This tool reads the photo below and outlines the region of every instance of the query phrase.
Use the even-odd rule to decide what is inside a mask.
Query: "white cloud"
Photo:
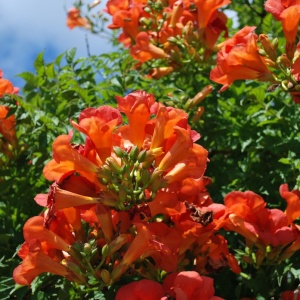
[[[52,60],[59,54],[73,47],[77,47],[77,56],[87,56],[86,37],[87,36],[91,54],[98,54],[108,52],[112,49],[109,43],[98,37],[78,28],[71,30],[66,26],[66,10],[72,6],[72,1],[52,0],[11,0],[7,1],[1,1],[0,6],[0,69],[3,70],[5,78],[12,80],[14,84],[19,84],[24,82],[14,77],[17,74],[26,71],[32,70],[33,62],[37,54],[44,50],[46,60]]]

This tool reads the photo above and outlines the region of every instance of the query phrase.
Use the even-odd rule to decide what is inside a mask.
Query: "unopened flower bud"
[[[276,50],[271,42],[267,36],[268,35],[262,34],[260,34],[259,37],[259,39],[265,51],[265,52],[269,57],[272,61],[276,61],[277,59],[277,55]]]
[[[129,157],[130,157],[132,161],[136,161],[138,156],[139,152],[138,146],[134,146],[133,148],[132,146],[131,152],[130,150]]]
[[[102,248],[102,249],[101,253],[102,251],[102,256],[105,257],[107,257],[109,251],[109,247],[106,243]]]
[[[91,245],[89,243],[85,243],[83,249],[84,253],[88,256],[90,256],[91,252]]]
[[[170,22],[169,27],[174,28],[175,28],[176,25],[184,10],[183,3],[182,1],[176,1],[173,6],[172,15],[171,13],[171,18]]]
[[[199,93],[194,96],[194,98],[188,100],[185,106],[186,109],[188,109],[192,107],[194,107],[203,101],[206,97],[208,95],[212,92],[213,87],[210,85],[208,85],[202,89]]]
[[[107,284],[109,284],[111,277],[109,271],[105,269],[102,269],[100,273],[100,276],[103,281]]]
[[[157,191],[165,186],[166,182],[162,176],[163,172],[160,170],[154,170],[158,172],[154,172],[151,176],[149,184],[149,189],[151,190],[152,194],[152,198],[156,196]]]
[[[118,174],[120,173],[120,166],[116,159],[114,157],[110,157],[106,159],[106,162],[109,166],[112,171]]]
[[[144,169],[142,169],[141,172],[141,181],[144,186],[147,186],[150,180],[150,175],[148,170]]]
[[[147,153],[147,151],[145,150],[143,150],[138,154],[137,161],[141,163],[142,162],[146,159]]]
[[[83,284],[86,282],[86,278],[84,276],[83,272],[79,266],[72,261],[70,260],[65,259],[61,261],[61,264],[65,266],[70,271],[67,277],[70,281],[73,281],[78,283]]]
[[[164,67],[154,68],[150,71],[149,76],[155,79],[158,79],[163,77],[169,74],[174,71],[173,67],[169,66],[170,67]]]
[[[202,106],[198,108],[196,113],[194,115],[192,119],[192,122],[196,123],[196,121],[197,123],[203,114],[205,110],[203,106]]]
[[[82,274],[82,271],[80,267],[76,264],[70,260],[64,259],[61,263],[74,273],[76,274],[77,273]]]
[[[117,146],[115,146],[114,145],[113,150],[118,157],[120,158],[124,157],[124,153],[123,149]]]

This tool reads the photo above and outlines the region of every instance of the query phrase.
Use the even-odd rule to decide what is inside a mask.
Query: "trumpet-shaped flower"
[[[299,20],[300,20],[300,0],[267,0],[265,3],[265,7],[266,11],[270,12],[277,20],[281,21],[284,34],[288,43],[293,44],[297,36]]]
[[[90,25],[87,19],[81,16],[81,13],[79,9],[77,8],[72,8],[68,11],[67,20],[67,26],[71,29],[75,28],[76,27],[82,27],[89,28],[90,26]]]
[[[262,243],[265,247],[269,245],[275,246],[286,245],[293,241],[294,237],[293,231],[288,225],[290,224],[285,214],[280,209],[269,209],[265,208],[265,201],[259,196],[252,192],[232,192],[225,196],[225,205],[228,210],[228,221],[225,221],[225,228],[235,231],[246,237],[246,238],[254,243],[258,244]]]
[[[118,96],[116,97],[118,104],[118,109],[126,115],[128,119],[129,123],[128,132],[129,130],[130,140],[133,145],[137,145],[140,149],[142,147],[146,136],[145,127],[149,120],[150,116],[152,112],[151,109],[155,102],[153,95],[148,94],[143,91],[137,91],[132,93],[131,93],[123,98]]]
[[[63,239],[54,232],[44,227],[44,218],[41,216],[37,216],[30,218],[25,224],[23,230],[24,237],[25,241],[29,242],[34,239],[38,239],[40,242],[44,242],[50,247],[68,252],[70,251],[70,245]]]
[[[257,79],[265,81],[272,81],[272,74],[268,68],[265,58],[259,54],[258,50],[257,41],[258,37],[254,32],[255,27],[248,27],[248,26],[239,31],[234,36],[223,43],[222,47],[217,56],[217,66],[211,71],[210,78],[212,80],[223,85],[220,91],[223,91],[229,87],[235,80],[248,79]]]
[[[33,239],[23,245],[21,249],[22,253],[27,252],[27,255],[23,257],[22,264],[15,268],[13,275],[15,282],[21,285],[30,285],[35,278],[39,275],[43,273],[48,272],[59,275],[64,277],[68,277],[70,273],[67,268],[47,255],[43,252],[40,242],[37,240]]]
[[[92,143],[97,153],[100,158],[102,163],[105,162],[106,158],[110,156],[112,151],[113,137],[112,133],[116,126],[121,124],[122,118],[119,110],[113,108],[109,106],[102,106],[96,109],[94,108],[88,108],[81,112],[79,119],[79,124],[74,123],[76,122],[71,122],[74,127],[86,135],[87,137]]]
[[[45,167],[43,171],[44,176],[49,180],[61,181],[70,175],[76,172],[80,174],[91,182],[99,186],[100,184],[97,178],[96,174],[98,170],[98,166],[96,165],[90,160],[73,148],[70,143],[72,136],[72,132],[68,135],[61,135],[54,141],[53,146],[53,159]]]

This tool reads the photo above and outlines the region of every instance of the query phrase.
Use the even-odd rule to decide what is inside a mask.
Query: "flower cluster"
[[[215,220],[217,227],[222,228],[228,231],[233,231],[243,236],[246,242],[246,250],[242,257],[244,261],[259,268],[262,265],[278,264],[290,257],[300,248],[300,227],[294,222],[300,215],[300,191],[297,190],[289,191],[287,183],[280,186],[280,195],[287,201],[287,206],[285,211],[276,208],[272,209],[266,208],[266,203],[262,197],[250,191],[244,192],[235,191],[226,195],[224,199],[224,205],[220,204],[212,204],[208,209],[213,209],[215,213]]]
[[[153,68],[149,75],[154,78],[158,78],[166,75],[181,67],[187,61],[202,62],[207,60],[211,56],[213,48],[221,34],[227,35],[227,28],[226,26],[227,16],[218,9],[229,4],[229,0],[219,0],[207,1],[203,0],[153,1],[142,1],[132,0],[128,1],[116,0],[109,0],[106,5],[106,11],[112,18],[112,23],[107,27],[111,29],[122,29],[118,39],[125,47],[130,48],[130,52],[133,58],[143,63],[153,59],[162,59],[160,65]],[[83,26],[79,22],[77,26]],[[81,20],[78,14],[78,20]]]
[[[279,86],[291,95],[295,103],[300,103],[300,47],[298,35],[300,1],[269,0],[265,2],[265,10],[273,15],[276,20],[280,22],[286,40],[285,53],[278,53],[283,50],[278,48],[278,39],[270,40],[266,34],[254,34],[255,27],[247,26],[240,30],[233,37],[228,38],[226,23],[228,18],[220,9],[231,3],[229,0],[214,0],[210,1],[198,0],[159,1],[115,0],[108,0],[105,11],[112,16],[112,22],[107,28],[114,29],[122,29],[118,39],[124,46],[130,49],[130,55],[142,64],[151,60],[151,69],[148,74],[151,77],[157,79],[182,68],[185,64],[202,65],[210,58],[213,52],[218,51],[216,65],[212,70],[210,76],[211,80],[223,85],[220,91],[225,91],[235,80],[255,79],[269,82],[273,89]],[[93,31],[93,23],[87,18],[81,17],[79,8],[72,8],[68,14],[68,25],[71,29],[75,26],[85,27]],[[89,6],[89,10],[98,5],[100,1],[96,1]],[[216,45],[221,35],[227,39],[223,42]]]
[[[275,87],[280,86],[291,95],[295,103],[300,103],[300,42],[297,36],[298,32],[300,1],[267,0],[265,4],[266,11],[271,13],[281,24],[286,41],[285,52],[279,55],[278,42],[276,38],[272,41],[264,34],[257,35],[254,33],[255,27],[251,27],[247,26],[240,30],[235,35],[219,45],[220,49],[217,55],[216,67],[211,72],[210,79],[223,85],[220,91],[226,90],[230,84],[236,80],[255,79],[262,81],[268,81]]]
[[[16,283],[29,286],[35,277],[44,272],[49,272],[63,276],[76,283],[91,286],[91,277],[101,289],[112,286],[122,280],[131,281],[145,278],[153,281],[164,282],[176,294],[187,293],[189,299],[205,299],[191,297],[199,291],[186,291],[182,283],[189,274],[177,273],[191,268],[201,274],[208,274],[229,266],[236,273],[240,272],[239,265],[233,255],[229,252],[226,239],[216,232],[217,226],[212,211],[208,207],[213,203],[206,189],[206,185],[210,183],[210,179],[204,176],[207,162],[207,150],[195,142],[200,138],[199,134],[191,129],[187,121],[187,114],[182,110],[168,107],[156,102],[153,96],[143,91],[136,91],[124,97],[117,97],[118,107],[102,106],[98,108],[88,108],[81,112],[78,123],[71,121],[73,127],[86,137],[85,144],[75,144],[71,142],[73,133],[59,136],[53,143],[53,159],[46,164],[43,174],[48,180],[55,181],[51,186],[48,194],[38,194],[35,199],[38,204],[47,208],[43,213],[28,220],[24,227],[24,243],[18,253],[23,260],[22,264],[15,269],[13,276]],[[211,286],[207,293],[213,297],[212,280],[191,273],[194,280]],[[123,124],[123,118],[121,113],[125,114],[128,123]]]

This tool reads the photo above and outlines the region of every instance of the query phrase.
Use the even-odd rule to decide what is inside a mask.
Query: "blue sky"
[[[99,36],[94,36],[83,30],[78,28],[71,30],[66,27],[66,10],[72,6],[72,1],[68,0],[8,0],[0,2],[0,68],[4,73],[4,77],[12,81],[16,86],[20,87],[25,83],[22,79],[17,77],[16,75],[25,71],[33,71],[33,63],[38,53],[44,50],[46,62],[50,62],[63,52],[74,47],[77,47],[77,57],[87,56],[86,41],[86,34],[88,39],[91,54],[107,53],[112,49],[108,42],[104,42]]]

